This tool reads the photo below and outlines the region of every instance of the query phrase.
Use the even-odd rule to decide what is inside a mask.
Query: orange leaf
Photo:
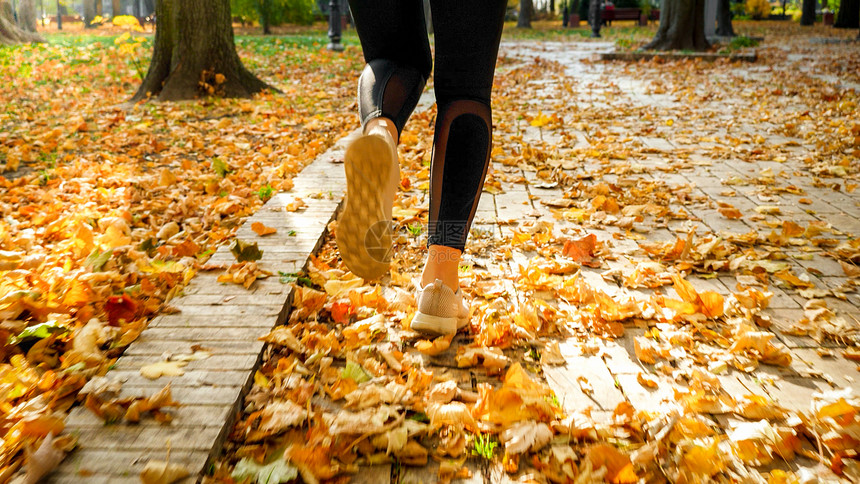
[[[277,231],[275,228],[266,226],[260,222],[253,222],[251,226],[252,229],[257,235],[262,236],[273,234]]]
[[[793,237],[797,237],[803,234],[806,231],[801,226],[791,221],[784,221],[782,227],[783,235],[789,238]]]
[[[773,276],[786,282],[790,284],[794,287],[809,288],[816,287],[811,282],[803,280],[791,273],[789,269],[784,269],[786,270],[779,271],[773,274]]]
[[[638,482],[638,477],[633,470],[633,466],[629,457],[621,453],[612,446],[604,444],[599,444],[591,446],[588,450],[586,457],[591,463],[594,469],[598,469],[605,466],[607,470],[606,478],[610,483],[619,484],[634,483]]]
[[[724,208],[720,208],[719,211],[720,214],[729,219],[739,219],[743,217],[742,213],[737,209],[733,207],[726,207]]]
[[[856,277],[860,276],[860,267],[850,263],[840,260],[840,264],[845,274],[849,277]]]
[[[435,356],[447,350],[450,346],[453,336],[452,334],[448,336],[440,336],[432,341],[426,340],[421,340],[415,343],[415,348],[422,353],[431,356]]]
[[[713,291],[705,291],[699,295],[701,300],[701,307],[702,313],[711,318],[716,318],[723,315],[724,300],[723,296]]]
[[[351,303],[341,302],[336,302],[331,305],[330,312],[333,321],[338,324],[343,324],[348,323],[351,316],[356,314],[356,309]]]
[[[692,304],[697,304],[699,300],[699,294],[688,280],[682,279],[680,275],[672,273],[671,278],[674,284],[674,288],[683,301]]]
[[[577,262],[586,265],[593,263],[592,260],[596,245],[597,238],[595,234],[590,234],[580,239],[570,239],[565,241],[564,246],[562,250],[562,254],[573,259]]]

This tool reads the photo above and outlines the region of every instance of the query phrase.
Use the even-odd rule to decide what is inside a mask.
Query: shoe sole
[[[391,220],[386,220],[383,208],[383,200],[386,185],[389,181],[394,162],[391,158],[391,150],[385,140],[378,136],[365,135],[352,142],[345,153],[345,171],[347,183],[347,194],[343,211],[339,219],[336,234],[337,245],[344,263],[355,274],[364,279],[377,279],[388,272],[392,245]]]
[[[412,319],[410,326],[413,331],[438,335],[449,335],[457,333],[460,329],[468,324],[468,318],[461,320],[456,317],[443,317],[426,314],[418,311]]]

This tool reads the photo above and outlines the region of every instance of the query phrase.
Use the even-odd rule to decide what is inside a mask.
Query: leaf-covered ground
[[[5,482],[23,464],[25,447],[35,450],[46,435],[62,431],[62,417],[90,376],[103,374],[156,313],[170,311],[169,300],[178,293],[218,244],[230,238],[243,217],[254,212],[273,193],[290,188],[292,175],[354,127],[354,85],[361,66],[355,47],[349,55],[334,55],[318,46],[323,37],[319,35],[238,39],[238,50],[246,65],[282,91],[280,95],[266,94],[252,100],[208,100],[190,103],[125,105],[139,84],[150,54],[150,40],[137,34],[103,36],[53,35],[45,45],[0,47],[0,287],[0,482]]]
[[[860,421],[856,364],[860,334],[855,286],[860,258],[856,199],[860,130],[856,117],[858,55],[852,44],[824,43],[772,25],[756,65],[689,62],[610,64],[591,61],[589,54],[608,46],[549,42],[505,42],[496,85],[494,163],[460,275],[473,309],[469,334],[429,341],[407,330],[414,310],[413,283],[423,262],[432,112],[416,113],[405,132],[400,153],[404,173],[395,214],[401,233],[390,279],[369,286],[346,271],[331,240],[320,252],[298,290],[290,321],[263,339],[271,344],[213,480],[242,482],[343,481],[374,482],[391,474],[391,482],[428,482],[467,479],[471,482],[856,482]]]
[[[266,482],[345,480],[361,465],[393,462],[394,478],[403,480],[514,475],[525,481],[549,482],[813,482],[857,479],[860,409],[856,396],[835,392],[857,378],[824,367],[857,359],[857,179],[860,126],[857,122],[858,58],[856,44],[817,42],[835,32],[771,23],[742,25],[741,32],[766,36],[757,65],[689,63],[604,64],[577,57],[581,35],[548,31],[507,34],[496,88],[494,165],[461,275],[473,306],[471,333],[449,340],[422,341],[406,330],[412,312],[411,281],[423,261],[432,112],[418,113],[410,123],[401,150],[404,173],[396,214],[402,232],[390,280],[370,286],[344,272],[332,243],[325,245],[303,282],[290,322],[266,338],[272,343],[215,479]],[[0,340],[2,347],[0,422],[0,483],[19,471],[30,452],[64,448],[70,443],[44,439],[62,432],[62,417],[88,379],[104,373],[155,313],[162,312],[213,250],[274,191],[289,189],[291,176],[356,125],[353,95],[362,60],[353,36],[343,56],[320,50],[320,34],[238,39],[245,64],[285,93],[247,100],[128,106],[151,47],[140,36],[54,36],[48,45],[0,49],[0,166],[7,172],[0,195]],[[648,38],[648,29],[608,31],[622,48]],[[126,402],[116,420],[137,416],[154,403]],[[792,402],[789,384],[800,377],[817,383]],[[800,374],[800,349],[823,362]],[[46,459],[30,459],[25,471],[35,474]]]

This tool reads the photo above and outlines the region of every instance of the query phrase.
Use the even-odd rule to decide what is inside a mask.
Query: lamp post
[[[330,10],[329,21],[329,28],[328,35],[330,39],[330,43],[327,46],[328,49],[334,51],[339,52],[344,50],[344,46],[340,43],[342,31],[340,5],[340,0],[330,0],[329,5]]]

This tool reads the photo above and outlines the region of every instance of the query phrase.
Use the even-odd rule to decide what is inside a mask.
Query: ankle
[[[459,288],[459,264],[461,251],[445,246],[434,245],[429,247],[428,252],[428,256],[421,277],[421,283],[423,287],[436,281],[440,280],[447,286],[456,292]]]
[[[395,146],[398,144],[398,132],[395,123],[388,118],[380,117],[368,121],[364,128],[364,133],[369,134],[374,134],[379,135],[389,141]]]

